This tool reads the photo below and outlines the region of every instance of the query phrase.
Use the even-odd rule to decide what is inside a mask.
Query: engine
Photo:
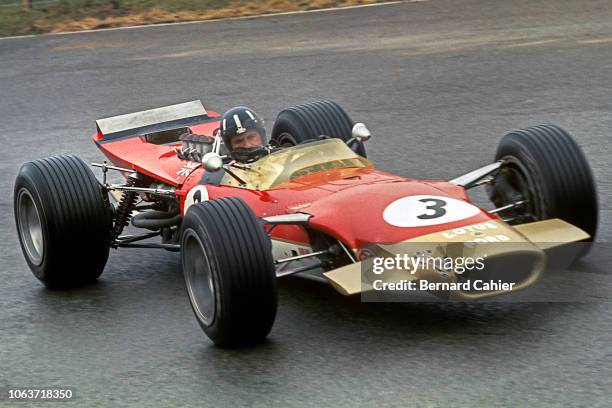
[[[179,136],[182,146],[175,151],[180,159],[185,160],[201,162],[203,155],[212,151],[214,141],[214,137],[205,135],[195,134],[187,131]]]

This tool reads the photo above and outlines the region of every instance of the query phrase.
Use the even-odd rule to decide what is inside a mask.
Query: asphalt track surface
[[[336,99],[355,119],[367,122],[375,135],[367,148],[378,167],[410,177],[450,178],[490,161],[499,138],[510,129],[542,123],[556,123],[573,133],[589,158],[598,182],[601,209],[600,244],[579,266],[577,283],[610,289],[610,233],[612,94],[612,9],[608,1],[428,1],[361,9],[92,33],[0,40],[1,239],[0,328],[0,387],[74,386],[79,406],[446,406],[608,407],[612,405],[612,304],[606,295],[579,302],[362,304],[358,299],[338,296],[329,286],[294,278],[281,281],[279,314],[268,342],[251,350],[216,349],[201,332],[192,315],[175,254],[151,250],[114,252],[98,284],[74,291],[47,291],[31,275],[19,249],[12,213],[12,182],[21,163],[38,157],[72,152],[91,162],[102,158],[89,138],[96,118],[201,98],[207,107],[223,110],[239,103],[252,107],[265,117],[269,129],[277,112],[287,105],[324,98]],[[69,262],[87,262],[76,255]]]

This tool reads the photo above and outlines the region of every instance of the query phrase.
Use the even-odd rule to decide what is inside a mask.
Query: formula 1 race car
[[[88,165],[74,155],[55,156],[24,163],[17,176],[14,191],[14,209],[20,243],[27,262],[35,276],[49,287],[75,286],[98,279],[104,268],[111,248],[157,248],[179,252],[190,302],[201,329],[218,345],[245,345],[261,340],[270,332],[277,309],[277,277],[318,274],[344,296],[372,291],[371,258],[411,251],[415,242],[424,253],[455,257],[457,248],[478,255],[478,243],[513,243],[493,248],[486,265],[512,264],[515,268],[497,276],[488,269],[472,272],[471,279],[486,275],[513,282],[515,290],[529,286],[540,276],[545,263],[545,251],[565,243],[593,241],[599,221],[594,177],[581,150],[569,134],[555,125],[543,125],[510,132],[502,138],[493,162],[450,181],[408,179],[376,169],[366,157],[365,143],[371,135],[364,123],[354,123],[339,105],[330,101],[311,102],[282,110],[275,121],[270,139],[277,150],[250,164],[232,162],[218,134],[219,114],[206,111],[199,100],[176,105],[98,120],[93,140],[111,162],[92,163],[103,172],[99,182]],[[426,280],[433,282],[461,282],[467,275],[423,268],[393,279]],[[483,291],[437,292],[433,294],[460,300],[476,299],[508,292],[502,288]],[[484,185],[495,208],[488,211],[472,203],[466,191]],[[108,171],[118,171],[126,180],[119,184],[109,182]],[[126,235],[123,229],[130,224],[143,232]]]

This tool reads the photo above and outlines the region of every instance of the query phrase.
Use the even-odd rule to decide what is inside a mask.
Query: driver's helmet
[[[266,133],[263,125],[263,119],[258,116],[253,110],[243,106],[239,106],[231,109],[224,113],[219,130],[220,135],[232,158],[237,161],[244,162],[252,162],[269,153],[266,147],[267,143]]]

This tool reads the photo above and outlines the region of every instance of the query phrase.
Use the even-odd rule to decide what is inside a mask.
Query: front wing
[[[559,246],[588,239],[589,235],[579,228],[560,219],[547,220],[512,226],[500,221],[492,221],[440,232],[389,245],[376,244],[368,248],[374,256],[363,261],[350,264],[324,273],[325,278],[342,294],[351,295],[373,290],[372,281],[377,276],[373,271],[373,258],[378,257],[391,257],[407,254],[411,256],[418,254],[441,257],[485,257],[485,268],[477,273],[470,272],[470,278],[475,279],[487,277],[514,283],[511,287],[513,291],[528,287],[538,279],[546,265],[546,251]],[[421,268],[408,272],[403,269],[386,270],[384,278],[386,282],[413,281],[427,280],[429,282],[461,282],[467,276],[451,271],[441,271],[435,268]],[[436,295],[444,298],[456,300],[473,300],[508,293],[508,290],[475,291],[431,291]],[[493,277],[491,273],[491,265],[495,265]]]

